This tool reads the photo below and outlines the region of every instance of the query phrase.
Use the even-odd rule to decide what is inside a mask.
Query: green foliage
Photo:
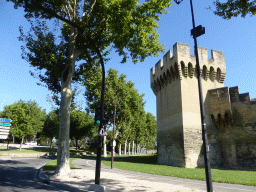
[[[57,114],[56,115],[56,111],[51,111],[46,117],[45,123],[42,131],[42,135],[44,135],[46,137],[50,138],[51,141],[54,137],[57,138],[58,138],[59,122],[59,118]]]
[[[71,112],[71,116],[70,121],[71,119],[70,128],[70,138],[72,139],[79,140],[87,136],[91,136],[93,128],[95,127],[93,117],[84,111],[74,110],[75,111]]]
[[[114,69],[110,68],[107,73],[106,82],[106,88],[104,108],[104,117],[109,121],[108,128],[112,128],[114,122],[114,118],[115,106],[116,104],[115,127],[115,136],[122,145],[125,141],[132,142],[133,140],[138,144],[152,148],[154,148],[154,144],[156,139],[156,130],[155,119],[152,114],[146,114],[144,108],[145,103],[143,100],[144,93],[140,95],[138,91],[134,88],[134,84],[130,81],[126,82],[126,75],[122,74],[118,77],[118,72]],[[87,74],[84,75],[84,84],[87,88],[85,94],[87,98],[87,111],[92,113],[95,112],[95,107],[100,105],[101,87],[101,71],[100,67],[90,69],[90,76]],[[113,137],[113,132],[108,131],[107,138],[108,143]],[[147,127],[149,131],[145,131]]]
[[[45,110],[41,110],[41,109],[35,101],[31,101],[27,102],[27,103],[21,100],[19,100],[19,101],[9,106],[5,107],[3,112],[2,113],[2,117],[12,119],[10,134],[14,134],[16,138],[24,138],[25,136],[34,135],[38,132],[41,132],[43,128],[45,119],[46,118],[46,114]]]
[[[214,11],[214,14],[220,16],[225,19],[231,19],[231,17],[236,17],[241,14],[242,17],[244,17],[248,14],[255,15],[256,13],[256,1],[252,0],[229,0],[225,3],[220,3],[219,1],[215,2],[214,3],[217,9],[218,10]]]
[[[163,45],[158,41],[159,35],[156,30],[158,27],[157,23],[160,19],[159,14],[166,12],[166,8],[171,6],[170,0],[155,0],[147,1],[142,4],[137,0],[111,0],[83,1],[79,0],[75,1],[50,0],[46,1],[42,0],[37,0],[35,5],[30,6],[25,16],[31,24],[31,29],[26,36],[21,26],[19,40],[26,44],[22,48],[22,58],[26,59],[34,69],[39,70],[39,74],[30,71],[31,76],[38,77],[54,94],[56,103],[60,106],[60,126],[59,142],[68,142],[71,98],[72,97],[71,84],[75,81],[81,81],[81,75],[87,73],[92,76],[94,74],[88,72],[95,66],[99,65],[99,57],[96,53],[95,46],[97,47],[103,56],[104,61],[108,61],[107,56],[112,48],[123,57],[122,63],[126,62],[129,52],[133,63],[142,61],[149,56],[158,56],[159,51],[164,52]],[[60,18],[59,16],[67,20],[60,25],[61,34],[58,39],[55,35],[55,31],[50,31],[45,21],[55,17]],[[67,25],[68,21],[73,22],[88,34],[93,41],[73,26]],[[25,6],[23,0],[6,0],[13,2],[15,8]],[[59,152],[60,156],[65,156],[67,152],[63,145],[59,145]],[[128,120],[131,116],[131,111],[126,118],[125,123],[130,126]],[[64,163],[58,156],[59,168],[67,167],[59,165]],[[58,98],[61,92],[61,102]],[[77,61],[86,61],[78,64]],[[136,104],[141,106],[141,101]],[[121,124],[121,119],[116,122]],[[131,89],[128,84],[127,90]],[[47,9],[42,9],[41,5]],[[58,22],[55,26],[59,27]],[[114,93],[114,90],[108,94]],[[128,106],[132,106],[129,102]],[[110,111],[109,116],[112,116]]]
[[[36,3],[42,5],[44,2],[44,7],[54,10],[53,12],[60,15],[64,18],[71,20],[87,32],[93,39],[99,49],[104,50],[113,43],[113,46],[116,50],[123,58],[122,63],[126,62],[128,51],[134,63],[144,60],[147,56],[158,56],[159,51],[164,52],[163,45],[158,41],[159,35],[155,29],[159,27],[157,23],[160,19],[159,15],[167,12],[166,8],[171,6],[170,0],[164,0],[160,1],[156,0],[146,1],[141,5],[137,0],[121,0],[111,1],[107,0],[89,1],[77,1],[70,6],[69,1],[48,1],[46,2],[38,0]],[[77,36],[76,46],[82,51],[83,58],[88,58],[88,54],[95,55],[95,51],[92,45],[87,40],[86,45],[81,42],[84,42],[84,36],[82,33]],[[29,19],[32,18],[40,18],[49,19],[55,17],[48,11],[42,11],[39,7],[34,7],[24,16]],[[65,40],[68,41],[68,37],[70,33],[70,26],[66,24],[63,24],[62,33]],[[8,1],[17,2],[15,6],[24,7],[24,4],[22,0],[6,0]],[[82,18],[79,13],[82,9],[84,13]],[[51,61],[55,59],[54,55]]]
[[[146,149],[155,149],[156,147],[155,142],[156,144],[157,137],[156,139],[157,135],[157,127],[156,120],[154,115],[148,112],[146,115],[146,119],[145,138]]]

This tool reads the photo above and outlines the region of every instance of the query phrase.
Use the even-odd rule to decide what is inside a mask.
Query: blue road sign
[[[1,118],[0,117],[0,122],[12,122],[12,120],[11,119]]]

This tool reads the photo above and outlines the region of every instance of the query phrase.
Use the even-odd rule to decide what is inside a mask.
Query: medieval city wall
[[[190,48],[189,44],[177,43],[173,46],[173,55],[171,49],[165,55],[151,70],[151,87],[157,98],[157,121],[158,163],[177,166],[194,167],[202,167],[204,163],[203,158],[201,119],[198,89],[198,84],[196,70],[196,60],[194,55],[190,55]],[[207,126],[212,127],[208,129],[214,131],[214,126],[211,120],[210,114],[208,111],[209,105],[205,99],[207,94],[208,89],[223,87],[226,71],[224,56],[223,52],[212,50],[212,57],[210,60],[208,57],[207,49],[198,47],[199,58],[202,78],[203,97],[205,105]],[[210,144],[215,145],[214,136],[211,142],[210,140]],[[211,157],[217,157],[214,153]]]
[[[219,142],[221,158],[222,160],[221,164],[225,167],[242,168],[256,168],[256,113],[256,103],[255,99],[251,99],[249,93],[241,94],[240,95],[238,87],[226,87],[222,88],[209,90],[207,99],[209,100],[210,106],[210,110],[211,116],[216,128],[216,135]]]

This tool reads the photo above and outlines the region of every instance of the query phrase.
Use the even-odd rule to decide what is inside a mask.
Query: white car
[[[25,145],[37,145],[37,142],[35,141],[32,141],[25,143]]]

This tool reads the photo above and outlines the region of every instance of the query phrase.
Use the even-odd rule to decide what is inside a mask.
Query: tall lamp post
[[[203,100],[203,96],[201,80],[200,68],[198,56],[197,41],[197,37],[201,36],[201,35],[205,34],[205,28],[200,25],[196,27],[195,26],[195,25],[192,0],[190,0],[191,9],[192,19],[193,28],[191,31],[191,35],[193,36],[195,49],[196,63],[196,68],[198,80],[198,84],[199,96],[200,104],[201,120],[202,132],[203,144],[204,152],[205,172],[206,176],[207,192],[213,192],[212,182],[211,175],[211,171],[209,157],[209,148],[207,134],[206,124],[205,117],[205,113]],[[180,3],[184,0],[174,0],[178,5]]]

